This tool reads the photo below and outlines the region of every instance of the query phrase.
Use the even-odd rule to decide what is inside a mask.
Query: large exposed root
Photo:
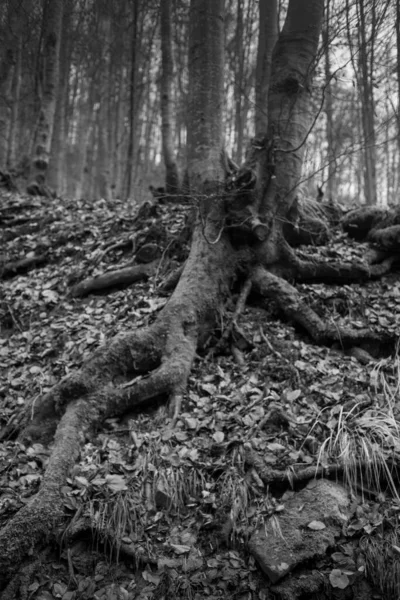
[[[269,272],[264,267],[258,267],[253,271],[253,286],[260,294],[270,299],[276,300],[286,317],[304,328],[313,340],[318,344],[338,342],[344,347],[356,346],[366,343],[386,343],[392,339],[366,329],[356,329],[349,327],[340,326],[336,323],[326,323],[317,315],[313,309],[304,303],[301,296],[289,282]]]
[[[76,401],[69,405],[58,426],[50,459],[40,490],[7,524],[0,532],[0,590],[4,587],[7,582],[17,571],[22,561],[25,561],[36,554],[38,545],[51,538],[53,529],[62,522],[64,515],[63,505],[61,495],[61,487],[67,476],[70,469],[79,456],[80,439],[87,426],[87,409],[84,401]]]
[[[93,428],[105,418],[120,415],[160,397],[172,399],[173,421],[178,417],[181,401],[197,348],[214,327],[219,306],[228,290],[233,271],[234,260],[227,260],[230,247],[226,240],[213,247],[200,232],[195,239],[183,274],[173,295],[154,323],[143,329],[114,339],[108,346],[98,349],[78,372],[67,376],[49,392],[30,404],[21,423],[20,440],[49,442],[56,431],[48,467],[40,490],[32,500],[14,516],[0,533],[0,589],[4,587],[22,563],[39,550],[41,545],[49,538],[54,527],[62,524],[64,516],[61,490],[70,469],[78,458],[81,444]]]

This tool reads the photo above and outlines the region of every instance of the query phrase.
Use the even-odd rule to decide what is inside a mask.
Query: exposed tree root
[[[70,292],[73,297],[83,297],[93,292],[107,289],[123,285],[127,285],[142,280],[146,280],[156,272],[158,261],[154,261],[150,263],[137,265],[109,272],[94,278],[89,278],[72,287]]]
[[[321,465],[317,466],[308,466],[300,468],[296,470],[291,469],[283,470],[274,469],[266,464],[260,455],[253,451],[250,443],[244,444],[245,456],[245,461],[247,465],[255,469],[256,477],[259,477],[263,484],[266,486],[279,483],[285,483],[292,484],[299,481],[306,481],[318,477],[325,477],[334,476],[343,472],[344,467],[338,464],[325,467]]]
[[[320,262],[313,262],[298,260],[296,262],[296,267],[293,273],[293,279],[300,282],[326,283],[331,284],[344,284],[367,281],[371,279],[379,278],[390,271],[395,257],[388,257],[382,263],[370,265],[361,263],[338,263],[332,262],[328,263]]]
[[[176,400],[173,408],[175,420],[179,413],[180,401],[198,347],[214,326],[219,305],[229,290],[229,281],[234,271],[234,261],[230,257],[231,249],[227,241],[211,246],[198,228],[194,236],[191,253],[175,292],[154,323],[146,328],[117,338],[106,348],[101,348],[86,362],[78,373],[67,376],[48,393],[34,401],[25,413],[20,440],[49,441],[56,430],[53,448],[41,488],[28,505],[22,508],[0,533],[0,588],[2,588],[17,570],[19,565],[49,537],[54,526],[62,523],[64,514],[60,491],[69,470],[76,461],[84,437],[95,424],[108,417],[120,415],[157,397],[171,397]]]
[[[356,329],[340,326],[336,323],[326,323],[317,315],[313,309],[305,305],[300,295],[292,285],[283,279],[269,272],[264,267],[257,267],[254,271],[252,279],[254,287],[261,295],[276,301],[286,317],[303,327],[314,341],[319,344],[338,342],[344,347],[358,346],[364,343],[386,343],[394,340],[394,336],[372,332],[367,329]]]
[[[4,279],[12,277],[18,274],[24,273],[28,271],[32,268],[41,265],[45,264],[49,259],[48,255],[44,254],[39,254],[41,255],[36,255],[15,261],[14,262],[6,263],[2,266],[0,266],[0,276]]]

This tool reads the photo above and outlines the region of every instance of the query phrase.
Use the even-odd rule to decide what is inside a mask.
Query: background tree
[[[59,80],[59,54],[63,8],[63,0],[46,1],[43,19],[42,44],[40,71],[38,72],[37,91],[40,102],[39,114],[34,139],[31,172],[31,182],[28,187],[28,192],[32,194],[48,195],[45,184],[50,155]]]
[[[160,92],[161,96],[162,144],[166,175],[165,176],[165,191],[169,194],[176,194],[179,189],[179,176],[175,156],[173,128],[173,109],[174,105],[173,98],[174,69],[172,45],[171,22],[171,0],[161,0],[161,42],[162,66]]]

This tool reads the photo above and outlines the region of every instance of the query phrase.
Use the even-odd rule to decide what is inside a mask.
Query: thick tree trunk
[[[45,5],[46,16],[44,20],[43,43],[42,58],[43,62],[41,103],[33,150],[31,180],[27,190],[29,194],[50,195],[45,184],[50,157],[52,136],[59,79],[59,57],[63,4],[63,0],[49,0]]]
[[[261,213],[264,219],[269,215],[274,215],[270,233],[267,239],[265,251],[270,264],[279,260],[278,239],[281,233],[282,223],[286,221],[290,210],[294,203],[301,174],[303,156],[312,121],[313,105],[311,101],[311,85],[323,14],[323,3],[319,0],[299,0],[295,2],[290,2],[286,20],[273,54],[273,65],[269,92],[268,121],[268,135],[259,159],[259,192],[262,196],[261,201]]]
[[[223,0],[192,0],[190,8],[189,86],[189,119],[190,127],[188,131],[188,166],[191,189],[201,191],[204,185],[211,187],[222,183],[224,179],[224,173],[222,165],[223,139],[223,122],[222,118],[223,100],[223,71],[224,39],[223,33],[224,21],[224,5]]]
[[[162,129],[162,140],[163,154],[166,172],[165,179],[165,189],[168,194],[177,194],[179,190],[179,179],[174,147],[173,124],[173,60],[172,47],[171,24],[171,4],[170,0],[161,0],[161,40],[162,62],[161,87],[161,107]]]

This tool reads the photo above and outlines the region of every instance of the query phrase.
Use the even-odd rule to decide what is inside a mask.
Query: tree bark
[[[335,149],[333,109],[332,80],[330,53],[330,0],[327,0],[324,26],[322,31],[322,35],[324,50],[325,86],[325,103],[326,125],[326,136],[328,148],[327,155],[328,166],[327,185],[327,195],[329,200],[336,200],[336,173],[337,167],[336,162]]]
[[[139,7],[139,0],[132,0],[132,26],[131,49],[130,79],[129,92],[129,137],[125,170],[125,179],[126,183],[125,188],[124,195],[127,200],[131,197],[133,189],[133,172],[134,164],[135,142],[135,138],[137,123],[136,107],[137,103],[136,98],[136,90],[137,68],[138,61],[137,58],[137,47],[138,43],[137,38]]]
[[[189,90],[188,109],[190,126],[188,132],[188,166],[191,188],[200,191],[204,185],[222,184],[224,175],[222,164],[223,138],[222,112],[223,106],[223,70],[224,40],[223,33],[224,5],[223,0],[192,0],[190,7],[190,29],[189,68]]]
[[[268,127],[268,98],[271,72],[272,56],[274,48],[278,38],[278,0],[259,0],[259,33],[256,68],[256,91],[255,122],[255,129],[256,137],[261,134],[266,134]]]
[[[18,39],[14,32],[18,17],[16,13],[16,8],[10,4],[4,8],[5,14],[4,21],[0,27],[0,44],[2,47],[2,54],[0,60],[0,170],[5,171],[7,167],[7,161],[9,145],[9,136],[10,132],[12,111],[11,92],[14,70],[16,64],[18,47]]]
[[[11,110],[11,118],[9,134],[7,165],[9,169],[14,168],[17,158],[17,143],[19,131],[19,114],[21,93],[22,51],[22,36],[20,33],[18,36],[16,56],[16,62],[11,95],[13,100]]]
[[[277,260],[277,247],[276,242],[295,198],[300,177],[305,146],[310,130],[313,113],[313,106],[311,100],[311,86],[323,14],[323,3],[318,0],[299,0],[295,2],[290,2],[284,26],[274,50],[269,96],[268,117],[268,136],[261,153],[258,165],[259,175],[259,190],[262,195],[261,213],[265,216],[269,213],[275,215],[266,247],[269,262]]]
[[[45,183],[50,157],[52,136],[59,79],[59,57],[63,4],[63,0],[47,0],[45,8],[47,12],[44,22],[42,58],[43,61],[41,103],[33,150],[31,173],[31,182],[26,190],[31,194],[48,195]]]
[[[373,65],[373,55],[371,45],[373,42],[373,37],[371,33],[371,42],[368,44],[367,35],[367,27],[365,9],[365,0],[358,0],[358,7],[360,22],[358,30],[359,34],[359,61],[361,96],[361,114],[364,143],[363,151],[364,163],[364,191],[365,201],[367,205],[375,205],[377,201],[376,158],[376,142],[374,118],[375,108],[374,97],[370,69]]]
[[[173,74],[174,70],[172,48],[171,23],[171,4],[170,0],[161,0],[161,43],[162,63],[161,86],[161,107],[162,129],[162,144],[164,161],[166,173],[165,176],[165,191],[169,194],[177,194],[179,190],[179,178],[174,149],[173,122]]]

